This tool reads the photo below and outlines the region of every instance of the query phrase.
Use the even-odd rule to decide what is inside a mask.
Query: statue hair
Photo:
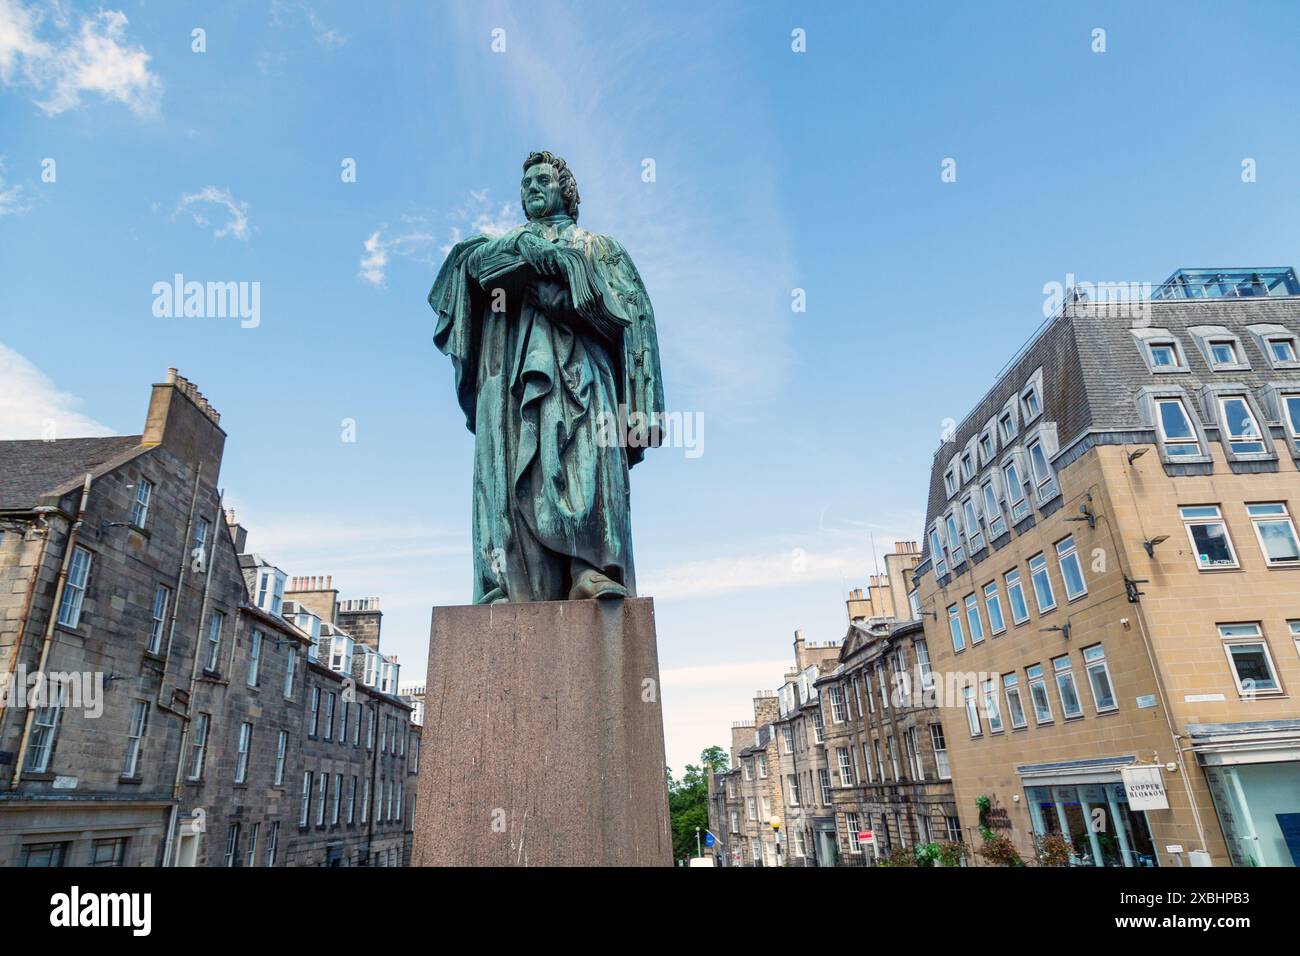
[[[578,208],[580,201],[576,180],[563,158],[545,150],[531,152],[523,165],[524,172],[534,165],[549,164],[555,168],[559,176],[561,193],[566,213],[576,222],[579,214]],[[525,207],[525,216],[529,215]]]

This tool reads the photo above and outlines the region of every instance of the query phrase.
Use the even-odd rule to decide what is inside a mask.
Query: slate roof
[[[1089,429],[1117,432],[1144,430],[1136,396],[1144,386],[1178,385],[1191,395],[1206,384],[1241,383],[1253,389],[1270,382],[1295,380],[1298,372],[1273,369],[1251,339],[1247,326],[1266,324],[1279,325],[1300,336],[1300,299],[1292,297],[1151,300],[1146,325],[1154,329],[1167,329],[1180,340],[1190,371],[1171,377],[1150,372],[1133,332],[1134,320],[1101,303],[1073,303],[1039,331],[954,431],[952,439],[937,448],[932,464],[927,502],[923,564],[930,559],[928,528],[950,505],[942,477],[949,463],[1026,384],[1036,369],[1042,367],[1042,420],[1056,422],[1058,445],[1063,450]],[[1188,329],[1198,326],[1224,326],[1241,339],[1251,370],[1211,371]]]
[[[142,435],[63,439],[57,441],[21,440],[0,442],[0,510],[25,510],[37,506],[40,498],[67,483],[78,479],[88,472],[96,472],[103,464],[138,447]]]

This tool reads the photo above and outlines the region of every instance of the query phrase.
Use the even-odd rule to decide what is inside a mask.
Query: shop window
[[[1026,786],[1026,800],[1035,834],[1057,834],[1065,838],[1073,865],[1096,867],[1156,867],[1158,861],[1145,813],[1130,809],[1122,782],[1079,785]]]

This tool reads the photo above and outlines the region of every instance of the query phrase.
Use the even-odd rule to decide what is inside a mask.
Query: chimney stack
[[[233,509],[230,509],[225,512],[225,518],[229,531],[231,535],[234,548],[237,554],[242,554],[246,553],[247,530],[235,520],[235,513]]]

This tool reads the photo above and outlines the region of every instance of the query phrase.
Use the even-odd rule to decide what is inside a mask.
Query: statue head
[[[544,150],[532,152],[523,164],[524,175],[521,184],[521,203],[526,216],[529,220],[565,213],[576,222],[580,200],[576,180],[563,158]]]

